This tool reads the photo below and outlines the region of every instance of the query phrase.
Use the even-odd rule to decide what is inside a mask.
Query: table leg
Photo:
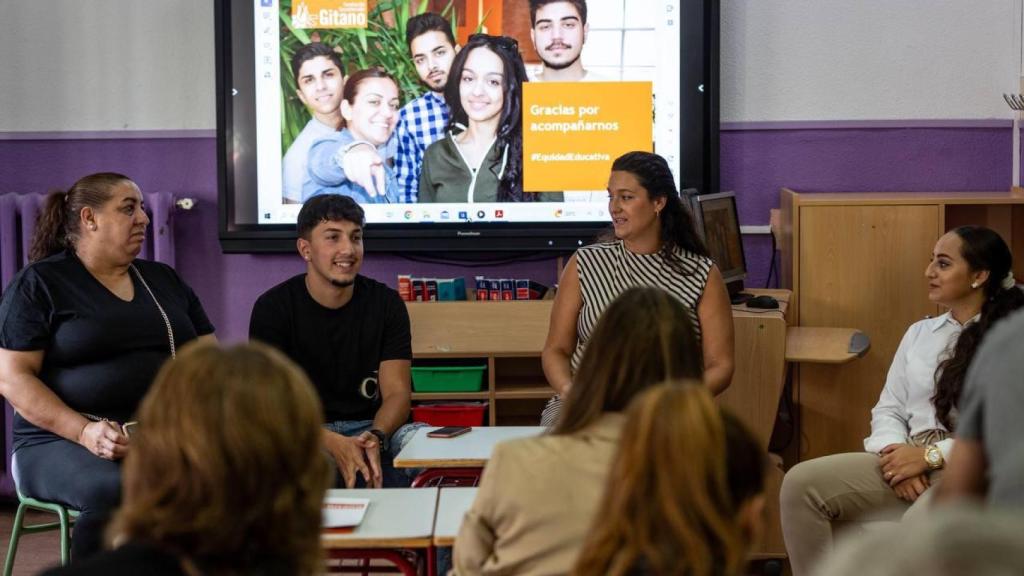
[[[361,559],[360,566],[340,566],[331,570],[330,573],[354,574],[366,574],[371,560],[376,559],[385,560],[393,564],[395,568],[387,567],[373,567],[372,572],[377,573],[399,573],[405,576],[418,576],[419,572],[418,567],[402,554],[394,550],[370,549],[335,549],[326,551],[329,559]],[[427,574],[432,574],[428,565]],[[428,548],[428,558],[431,550]],[[418,557],[420,552],[416,551]]]
[[[424,470],[414,480],[411,485],[413,488],[432,487],[474,487],[478,485],[483,468],[437,468]]]

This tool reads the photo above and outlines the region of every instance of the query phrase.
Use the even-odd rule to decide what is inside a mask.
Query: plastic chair
[[[60,529],[61,553],[61,565],[68,565],[70,553],[70,534],[75,518],[79,517],[79,512],[60,504],[42,501],[27,497],[22,494],[17,486],[18,482],[16,459],[12,457],[12,475],[15,481],[19,504],[14,520],[6,560],[4,565],[3,576],[8,576],[12,574],[19,538],[23,535]],[[32,510],[55,513],[58,517],[58,521],[23,526],[25,510]]]

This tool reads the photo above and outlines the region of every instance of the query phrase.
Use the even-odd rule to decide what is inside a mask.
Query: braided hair
[[[952,355],[939,364],[935,372],[936,384],[932,401],[938,419],[949,431],[954,429],[954,420],[951,414],[957,407],[968,367],[984,336],[995,323],[1017,309],[1024,307],[1024,292],[1005,280],[1012,279],[1012,255],[1004,240],[993,230],[980,226],[963,226],[952,230],[961,240],[961,255],[973,271],[987,270],[990,274],[982,287],[985,297],[979,320],[964,328],[957,339]]]

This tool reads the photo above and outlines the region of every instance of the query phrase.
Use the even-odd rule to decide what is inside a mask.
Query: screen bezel
[[[747,263],[742,241],[742,235],[735,192],[730,191],[708,194],[699,194],[691,195],[691,211],[694,221],[694,225],[702,239],[706,240],[706,233],[703,209],[703,205],[714,200],[726,199],[730,200],[732,215],[735,221],[735,227],[736,233],[739,238],[740,256],[743,267],[725,270],[715,261],[726,285],[745,280],[747,275]],[[711,256],[714,261],[714,255]]]
[[[717,191],[719,179],[718,157],[719,133],[719,0],[680,1],[678,18],[680,25],[680,88],[679,119],[682,126],[699,126],[699,130],[680,131],[680,188],[695,188],[703,192]],[[234,45],[244,45],[246,29],[251,35],[251,26],[234,27],[232,19],[248,15],[250,24],[254,8],[251,0],[215,0],[215,33],[218,178],[218,228],[222,251],[226,253],[291,252],[295,250],[295,226],[287,224],[244,224],[235,219],[236,171],[234,141],[239,131],[234,121],[234,103],[231,92],[239,84],[234,76],[236,71],[244,67],[247,73],[239,77],[249,81],[248,93],[254,89],[254,58],[243,64],[234,63]],[[590,243],[609,227],[607,222],[564,222],[518,223],[507,222],[439,223],[370,224],[364,229],[365,250],[383,252],[523,252],[572,250]],[[248,128],[254,135],[255,125]]]

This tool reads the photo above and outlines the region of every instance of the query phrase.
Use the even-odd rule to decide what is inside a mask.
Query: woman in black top
[[[65,504],[81,512],[72,543],[73,558],[80,559],[98,550],[106,515],[120,501],[120,463],[131,446],[120,425],[130,420],[161,364],[174,354],[175,347],[202,336],[212,338],[213,328],[195,294],[169,266],[137,259],[149,222],[138,187],[123,174],[99,173],[80,179],[69,190],[51,193],[41,214],[30,252],[31,263],[14,278],[0,301],[0,392],[14,407],[14,475],[22,495]]]

